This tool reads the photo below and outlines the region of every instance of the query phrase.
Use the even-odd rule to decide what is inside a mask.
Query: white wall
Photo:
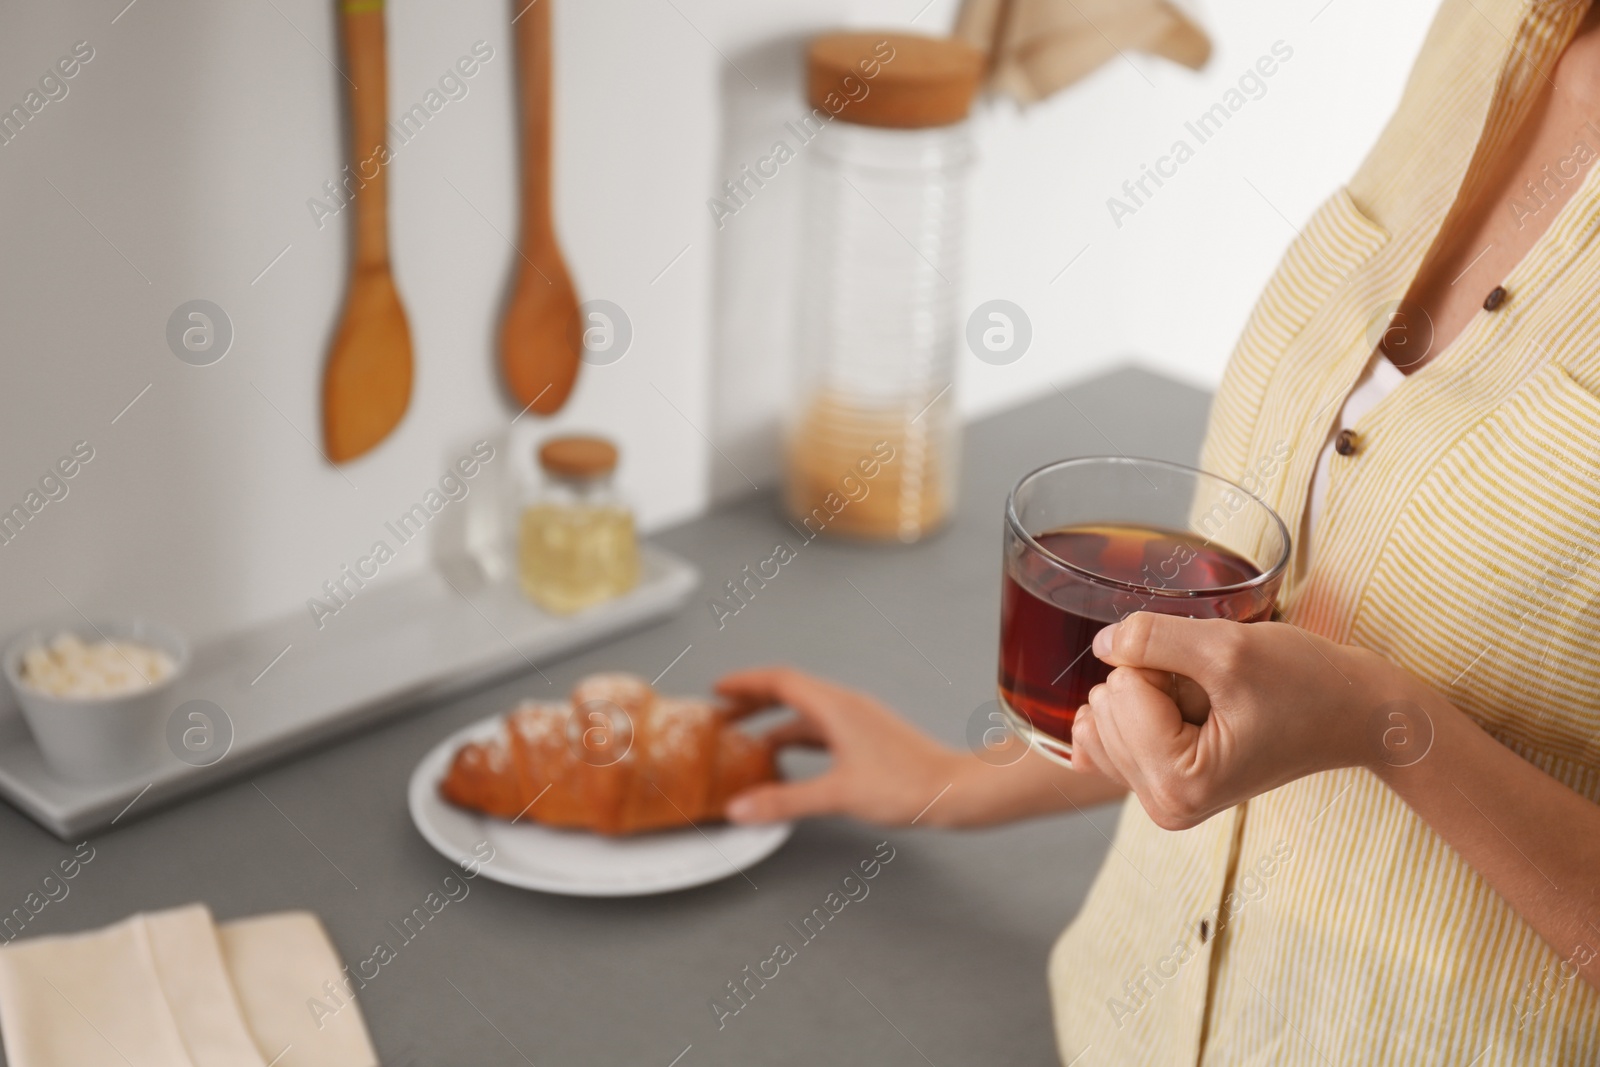
[[[1084,375],[1135,353],[1148,366],[1206,387],[1214,386],[1250,309],[1287,243],[1319,203],[1352,174],[1392,112],[1436,5],[1429,0],[1211,0],[1204,6],[1216,49],[1206,70],[1198,76],[1171,64],[1138,56],[1111,63],[1088,82],[1022,117],[1007,107],[985,113],[985,165],[976,182],[976,240],[970,304],[999,295],[1022,305],[1034,319],[1034,349],[1016,365],[994,368],[971,358],[963,360],[963,405],[969,413],[993,410],[1031,393],[1048,392],[1048,380]],[[1294,53],[1217,135],[1201,145],[1184,127],[1213,105],[1279,40]],[[1116,225],[1105,202],[1182,138],[1196,153],[1145,205]]]
[[[515,233],[509,4],[494,0],[389,6],[391,111],[412,105],[480,38],[496,50],[465,98],[449,103],[392,163],[392,235],[397,273],[419,360],[413,405],[399,431],[372,455],[336,471],[317,453],[319,374],[343,293],[347,242],[341,218],[319,230],[306,204],[343,165],[334,6],[326,1],[107,0],[93,4],[34,4],[0,13],[0,107],[19,103],[47,67],[84,39],[96,55],[0,154],[0,509],[15,504],[76,441],[89,440],[96,456],[0,555],[0,632],[48,614],[141,611],[202,635],[297,609],[427,490],[469,441],[511,421],[493,374],[492,337],[514,255],[503,236]],[[1253,297],[1293,230],[1321,198],[1356,165],[1392,104],[1433,6],[1428,0],[1292,0],[1226,0],[1209,8],[1218,54],[1202,76],[1136,56],[1022,116],[1006,105],[983,108],[966,305],[1000,295],[1023,306],[1034,321],[1034,347],[1020,363],[995,369],[963,357],[959,400],[967,413],[995,410],[1138,352],[1150,366],[1212,384]],[[716,493],[746,486],[727,458],[765,487],[774,475],[773,427],[787,345],[796,181],[785,177],[719,234],[704,204],[733,162],[799,110],[797,42],[831,25],[905,25],[921,2],[642,0],[557,2],[558,224],[582,296],[617,302],[633,320],[634,346],[618,364],[586,368],[572,403],[555,421],[518,423],[519,453],[551,428],[598,427],[623,443],[627,487],[648,527],[694,515]],[[1295,57],[1148,205],[1115,229],[1104,202],[1280,37]],[[237,336],[226,359],[201,369],[175,359],[163,336],[171,310],[194,297],[216,301],[231,317]],[[952,0],[934,0],[915,25],[936,32],[953,20]],[[424,565],[425,549],[411,545],[387,573]]]

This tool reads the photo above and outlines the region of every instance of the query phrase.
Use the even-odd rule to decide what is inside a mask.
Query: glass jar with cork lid
[[[872,32],[831,34],[813,40],[808,51],[808,95],[814,119],[828,119],[809,156],[801,276],[797,394],[785,432],[785,510],[812,535],[824,532],[868,539],[914,541],[941,525],[956,492],[959,430],[953,397],[967,175],[973,155],[967,117],[985,68],[982,53],[957,40]]]
[[[613,486],[619,451],[609,440],[594,436],[561,436],[544,441],[536,453],[543,480],[520,508],[517,535],[520,585],[527,596],[546,610],[567,615],[629,591],[638,582],[638,551],[632,511]]]

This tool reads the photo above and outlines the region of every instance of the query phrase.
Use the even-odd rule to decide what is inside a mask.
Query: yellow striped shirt
[[[1130,799],[1113,848],[1082,911],[1054,948],[1049,969],[1063,1063],[1165,1065],[1600,1064],[1600,997],[1570,962],[1600,949],[1600,929],[1587,944],[1551,947],[1373,774],[1353,769],[1302,778],[1183,833],[1160,831]],[[1331,639],[1375,649],[1434,685],[1507,747],[1587,798],[1600,803],[1600,252],[1600,188],[1594,167],[1549,229],[1503,282],[1510,296],[1498,310],[1479,312],[1450,345],[1358,421],[1359,451],[1334,458],[1314,556],[1303,573],[1291,569],[1279,603],[1289,620]],[[1444,0],[1396,114],[1354,179],[1321,207],[1289,249],[1247,324],[1214,402],[1201,465],[1234,478],[1273,469],[1253,487],[1297,530],[1319,447],[1373,349],[1373,328],[1405,293],[1459,193],[1466,199],[1533,105],[1538,87],[1581,22],[1588,0]]]

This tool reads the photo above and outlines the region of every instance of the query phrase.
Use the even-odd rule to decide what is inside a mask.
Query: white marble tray
[[[625,596],[573,616],[555,617],[536,609],[511,584],[486,580],[475,565],[427,570],[363,592],[317,630],[305,611],[214,642],[196,640],[191,668],[172,693],[172,708],[197,699],[222,709],[234,735],[225,756],[208,766],[193,766],[172,755],[152,771],[125,780],[88,785],[61,781],[48,770],[35,743],[15,717],[0,734],[0,795],[61,838],[70,838],[129,821],[174,799],[246,772],[265,762],[399,710],[543,665],[555,658],[669,614],[686,604],[699,582],[698,571],[683,560],[649,545],[641,547],[641,584]]]

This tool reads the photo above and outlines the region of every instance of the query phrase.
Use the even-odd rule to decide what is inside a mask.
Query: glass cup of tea
[[[1059,461],[1025,475],[1010,494],[1006,511],[999,667],[999,703],[1020,737],[1057,762],[1070,763],[1072,724],[1090,689],[1106,679],[1111,669],[1092,653],[1092,638],[1105,626],[1137,611],[1251,622],[1269,618],[1289,559],[1291,542],[1284,523],[1271,508],[1245,488],[1221,477],[1167,461],[1119,456],[1092,456]]]

